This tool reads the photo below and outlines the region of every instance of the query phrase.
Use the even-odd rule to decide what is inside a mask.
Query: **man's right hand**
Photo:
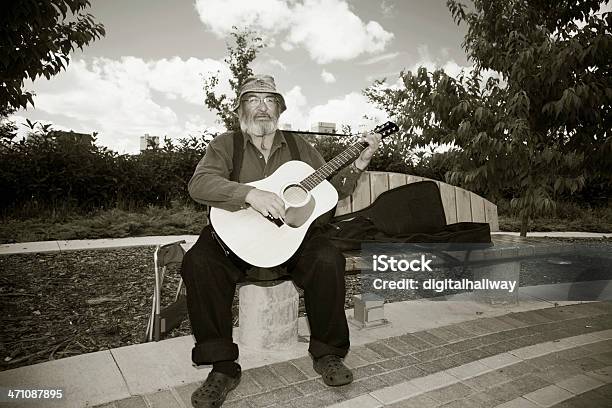
[[[283,200],[275,193],[270,192],[254,188],[250,190],[245,198],[245,202],[266,217],[269,215],[275,218],[284,220],[285,214],[285,208]]]

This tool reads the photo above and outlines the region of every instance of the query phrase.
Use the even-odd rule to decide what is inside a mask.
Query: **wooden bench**
[[[499,231],[497,206],[484,198],[470,191],[440,181],[422,177],[391,172],[367,171],[362,174],[352,195],[339,201],[335,215],[337,216],[360,210],[370,205],[379,195],[388,190],[404,185],[422,181],[434,181],[439,187],[447,224],[462,222],[485,222],[489,223],[491,231]],[[347,259],[346,272],[356,271],[364,269],[366,261],[356,252],[344,253]]]
[[[360,210],[368,206],[383,192],[400,186],[426,180],[434,181],[439,187],[446,217],[447,224],[459,222],[486,222],[490,224],[491,231],[499,231],[498,215],[496,205],[476,194],[459,187],[453,186],[443,182],[426,178],[398,173],[386,172],[373,172],[367,171],[361,175],[354,193],[351,196],[339,201],[336,216]]]
[[[254,348],[265,349],[289,347],[297,341],[297,332],[298,294],[291,282],[272,282],[242,286],[239,290],[240,305],[239,318],[243,322],[241,329],[246,327],[247,331],[242,331],[239,337],[242,344],[250,345]],[[492,231],[498,231],[497,206],[487,200],[471,192],[433,179],[439,187],[446,216],[447,223],[452,223],[465,221],[488,222]],[[336,215],[341,215],[362,209],[368,206],[383,192],[396,187],[429,179],[399,173],[366,171],[361,175],[354,193],[338,203]],[[158,340],[178,322],[176,314],[185,312],[184,304],[177,308],[176,302],[168,307],[171,312],[166,317],[158,302],[153,307],[147,334],[147,340]],[[361,258],[359,253],[346,253],[346,271],[354,271],[364,268],[366,260]],[[161,299],[161,283],[163,279],[163,265],[157,265],[156,272],[156,284],[154,299]],[[181,246],[186,252],[193,243],[186,243]],[[184,303],[184,296],[179,300]]]

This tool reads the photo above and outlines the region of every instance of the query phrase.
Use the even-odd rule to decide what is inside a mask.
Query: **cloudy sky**
[[[158,0],[92,0],[91,14],[105,26],[107,35],[82,51],[74,52],[68,69],[50,80],[40,79],[26,87],[36,92],[35,108],[17,112],[15,118],[18,124],[28,119],[54,123],[55,128],[87,133],[99,132],[98,143],[121,153],[138,152],[139,136],[146,133],[174,138],[200,133],[204,129],[221,129],[214,114],[205,107],[202,88],[203,78],[213,72],[220,72],[222,85],[220,92],[228,91],[228,70],[223,61],[232,26],[255,28],[269,45],[260,52],[253,66],[255,72],[272,74],[289,107],[281,117],[280,123],[290,123],[294,129],[309,129],[312,122],[324,121],[357,126],[364,121],[363,114],[384,121],[384,115],[369,105],[360,92],[376,79],[385,77],[394,83],[402,69],[413,69],[419,65],[442,66],[455,73],[468,64],[461,47],[465,27],[455,26],[443,0],[259,0],[180,0],[173,2]]]

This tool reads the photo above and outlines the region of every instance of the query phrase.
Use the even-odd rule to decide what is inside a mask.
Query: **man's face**
[[[249,92],[242,96],[238,111],[241,130],[246,133],[256,136],[262,136],[273,132],[277,129],[277,125],[279,116],[279,103],[276,95],[274,94],[259,92]]]

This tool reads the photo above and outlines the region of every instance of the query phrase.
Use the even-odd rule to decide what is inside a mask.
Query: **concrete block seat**
[[[256,349],[282,348],[289,347],[297,342],[298,303],[299,299],[297,290],[291,281],[273,280],[260,282],[254,281],[239,288],[239,342],[244,346]],[[146,341],[159,340],[174,327],[178,326],[186,315],[185,291],[181,284],[178,288],[174,302],[166,308],[162,307],[160,303],[164,275],[169,264],[179,263],[191,244],[180,241],[162,246],[158,246],[155,253],[155,264],[156,284],[154,292],[152,310],[147,329]],[[438,181],[433,180],[439,186],[447,222],[452,223],[464,221],[489,222],[492,231],[498,231],[497,207],[485,199],[469,191]],[[396,187],[429,179],[399,173],[367,171],[361,175],[354,193],[338,203],[336,216],[359,210],[368,206],[383,192]],[[358,254],[347,253],[347,271],[362,269],[364,261]]]

